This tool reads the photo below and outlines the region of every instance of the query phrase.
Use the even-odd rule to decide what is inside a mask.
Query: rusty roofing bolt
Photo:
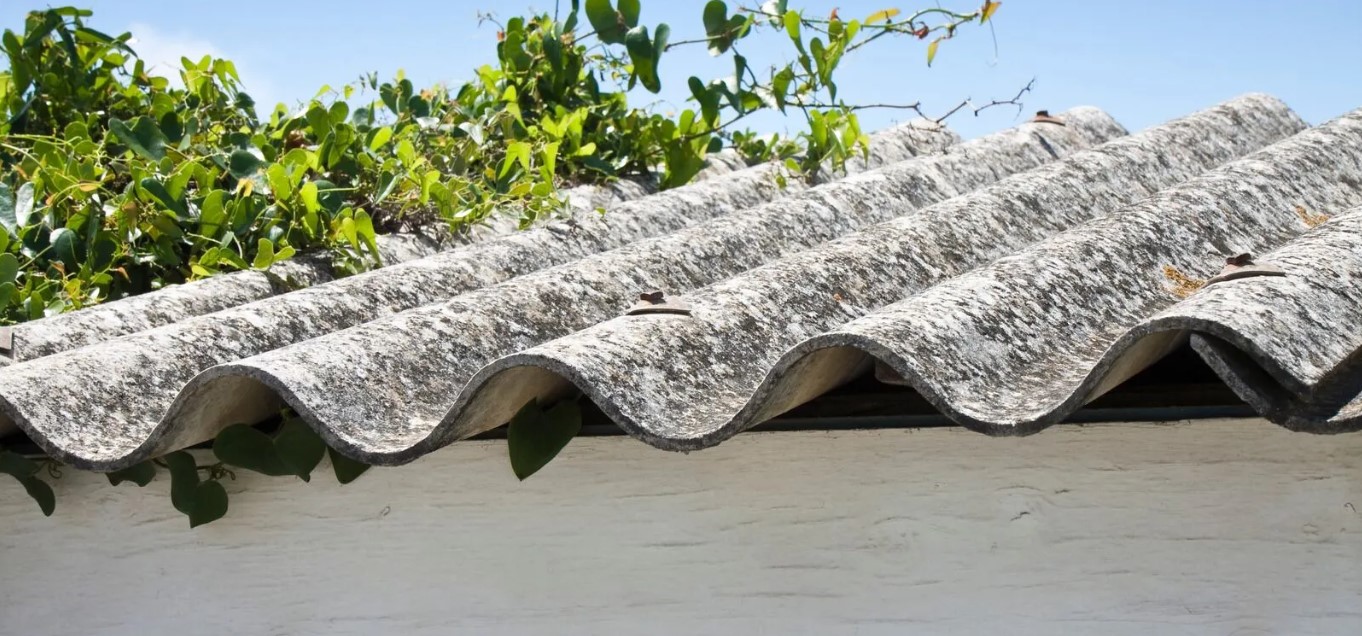
[[[1271,264],[1259,264],[1254,262],[1251,254],[1247,252],[1225,258],[1225,265],[1219,274],[1207,280],[1206,285],[1227,281],[1258,276],[1285,276],[1286,272],[1279,267]]]
[[[638,302],[626,312],[626,315],[657,314],[669,314],[690,315],[691,311],[689,305],[683,301],[672,299],[667,299],[663,291],[651,291],[639,294]]]
[[[1049,114],[1048,110],[1038,110],[1031,121],[1034,123],[1046,123],[1064,126],[1064,122],[1059,119],[1054,117]]]

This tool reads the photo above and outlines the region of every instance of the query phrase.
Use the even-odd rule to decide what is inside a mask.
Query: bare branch
[[[1004,105],[1013,105],[1017,106],[1019,115],[1023,106],[1021,101],[1021,97],[1032,90],[1035,82],[1033,77],[1028,83],[1017,92],[1012,98],[1005,100],[993,100],[986,104],[976,107],[971,100],[967,98],[958,104],[941,117],[934,120],[937,123],[941,123],[948,118],[957,112],[967,107],[971,108],[975,116],[988,109]]]
[[[976,116],[988,109],[1006,105],[1017,105],[1019,113],[1023,105],[1021,101],[1022,96],[1033,90],[1035,79],[1033,78],[1012,97],[1004,100],[995,99],[986,104],[976,106],[969,97],[957,104],[940,117],[934,118],[927,115],[923,110],[921,101],[908,104],[897,104],[879,103],[848,105],[844,104],[831,104],[815,102],[802,102],[790,101],[790,105],[801,109],[816,108],[835,108],[850,112],[863,110],[880,109],[909,110],[914,112],[919,116],[933,121],[939,124],[958,112],[967,108]]]

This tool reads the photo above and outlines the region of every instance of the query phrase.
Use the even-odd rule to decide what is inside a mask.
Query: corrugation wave
[[[287,402],[342,452],[375,464],[401,463],[501,423],[526,400],[582,391],[628,432],[660,448],[687,450],[707,447],[809,399],[864,371],[875,358],[892,368],[950,417],[990,434],[1017,434],[1037,431],[1156,359],[1191,328],[1224,342],[1253,341],[1224,323],[1164,313],[1180,307],[1161,277],[1164,264],[1203,278],[1218,267],[1205,251],[1259,253],[1283,244],[1287,257],[1306,225],[1293,206],[1332,212],[1362,203],[1362,113],[1353,113],[1184,183],[1140,172],[1149,161],[1175,176],[1201,160],[1209,167],[1253,149],[1225,147],[1223,139],[1189,140],[1175,148],[1126,147],[1134,163],[1099,148],[1065,180],[1036,179],[1031,172],[718,282],[688,296],[694,315],[624,316],[512,354],[483,367],[468,379],[441,420],[386,427],[380,439],[356,439],[356,421],[337,427],[335,410],[364,397],[332,392],[332,414],[317,413],[318,400],[298,391],[309,382],[271,372],[257,360],[321,344],[310,341],[204,371],[181,390],[159,425],[132,451],[103,452],[97,440],[78,440],[86,453],[66,458],[79,466],[108,470],[196,441],[230,418],[248,419]],[[1225,127],[1252,121],[1264,126],[1260,145],[1294,132],[1300,121],[1273,100],[1256,96],[1213,112]],[[745,326],[744,337],[784,331],[766,350],[724,349],[710,340],[737,333],[692,328],[713,318],[726,327]],[[1270,375],[1283,373],[1285,362],[1268,348],[1242,350]],[[998,210],[1047,212],[1032,229],[999,221]],[[548,281],[579,266],[574,263],[506,282],[506,291],[524,280]],[[328,343],[361,342],[367,324],[326,337]],[[1300,242],[1352,227],[1352,215],[1344,215]],[[913,272],[877,278],[866,272],[897,265]],[[1187,301],[1236,288],[1237,282],[1216,284]],[[451,304],[500,292],[498,285],[455,298]],[[984,328],[974,340],[955,337],[961,325]],[[891,241],[908,237],[919,251],[909,256]],[[789,349],[787,334],[819,333]],[[633,273],[615,274],[612,285],[637,284]],[[980,348],[1004,337],[1015,346],[1010,350]],[[2,407],[23,426],[22,417],[6,398]],[[423,377],[397,377],[398,383],[422,383]],[[944,235],[958,242],[920,241]]]

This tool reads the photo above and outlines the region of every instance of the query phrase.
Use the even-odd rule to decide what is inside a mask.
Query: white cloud
[[[144,23],[134,23],[126,29],[133,34],[132,47],[143,61],[149,74],[168,78],[175,86],[183,86],[178,72],[182,69],[181,58],[186,57],[196,62],[206,55],[233,61],[241,78],[246,91],[256,100],[258,112],[268,113],[279,98],[269,77],[246,65],[210,41],[184,32],[168,33]]]
[[[145,23],[134,23],[128,29],[134,36],[130,44],[145,64],[149,74],[165,77],[180,86],[179,71],[182,67],[180,60],[182,56],[196,61],[207,55],[219,58],[227,57],[224,53],[209,41],[184,34],[171,34],[163,33]]]

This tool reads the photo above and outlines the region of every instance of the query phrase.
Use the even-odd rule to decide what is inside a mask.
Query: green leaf
[[[581,429],[581,412],[576,402],[572,400],[562,401],[547,410],[542,409],[538,402],[531,400],[512,419],[508,428],[508,452],[514,473],[520,480],[524,480],[542,468],[558,454]]]
[[[42,22],[38,23],[37,26],[26,32],[26,36],[24,42],[24,47],[29,48],[34,47],[54,29],[62,23],[61,14],[58,10],[50,9],[42,14]]]
[[[272,476],[295,475],[309,482],[311,473],[321,461],[326,449],[324,442],[311,428],[297,418],[290,418],[285,421],[273,438],[256,428],[243,424],[232,425],[220,432],[214,441],[213,448],[214,455],[225,464]]]
[[[338,126],[344,123],[349,116],[350,109],[348,104],[343,101],[336,101],[329,107],[328,112],[329,119],[332,126]]]
[[[938,38],[929,43],[927,50],[927,65],[930,67],[936,55],[941,38]]]
[[[31,182],[27,182],[20,186],[15,199],[14,210],[15,221],[17,228],[22,228],[27,227],[33,223],[33,216],[36,208],[35,203],[35,191],[34,186]]]
[[[87,262],[95,272],[103,272],[111,267],[121,244],[109,235],[105,234],[96,239]]]
[[[703,120],[712,128],[717,127],[719,112],[719,96],[716,92],[709,89],[698,77],[693,76],[688,79],[688,85],[692,93],[692,97],[699,103]]]
[[[830,72],[830,68],[828,64],[828,49],[825,48],[820,38],[814,37],[810,43],[809,51],[816,65],[817,71],[817,75],[820,81],[826,83]]]
[[[524,170],[528,170],[530,165],[532,146],[527,142],[514,142],[508,145],[505,159],[498,175],[498,179],[504,177],[509,171],[514,164],[519,163]]]
[[[226,492],[221,483],[214,480],[204,482],[200,480],[195,458],[186,451],[177,451],[164,457],[171,476],[171,497],[173,506],[188,517],[191,528],[211,522],[225,515],[228,508],[228,500]]]
[[[797,11],[788,11],[784,13],[784,24],[789,37],[801,54],[804,54],[805,50],[802,41],[800,15]]]
[[[141,180],[138,185],[165,208],[174,212],[177,218],[187,220],[190,216],[184,202],[180,199],[171,195],[163,182],[153,177],[148,177]]]
[[[341,209],[345,202],[345,193],[333,183],[324,179],[319,179],[315,181],[318,187],[319,201],[323,208],[332,213],[336,213]]]
[[[306,211],[315,213],[319,211],[321,207],[318,196],[318,187],[315,182],[309,181],[300,188],[299,195],[304,204]]]
[[[821,148],[827,145],[828,138],[828,133],[825,115],[817,110],[808,110],[809,138],[812,145]]]
[[[338,482],[344,485],[352,482],[368,470],[370,466],[346,456],[333,449],[327,448],[328,454],[331,461],[334,472]]]
[[[624,42],[625,27],[621,23],[621,15],[617,13],[609,0],[586,0],[585,9],[588,19],[596,33],[597,38],[602,42],[608,44],[616,44]]]
[[[371,217],[363,210],[359,210],[354,217],[354,223],[358,236],[364,243],[369,250],[371,255],[376,259],[382,259],[376,241],[376,234]]]
[[[227,217],[224,205],[225,191],[216,188],[207,194],[200,206],[200,214],[199,218],[200,228],[200,233],[211,238],[216,238],[222,229]]]
[[[290,418],[284,422],[273,442],[274,449],[282,463],[289,469],[290,473],[299,477],[305,481],[310,481],[310,475],[325,455],[326,445],[317,433],[299,418]]]
[[[40,467],[37,463],[14,452],[5,450],[0,450],[0,473],[4,473],[19,478],[31,476],[37,473]]]
[[[255,269],[267,269],[272,265],[275,259],[273,243],[267,238],[262,238],[258,239],[257,248],[257,252],[254,258],[252,265]]]
[[[213,453],[223,463],[272,476],[282,476],[295,474],[293,470],[285,463],[276,451],[273,440],[264,432],[245,424],[236,424],[223,429],[216,437],[213,444]]]
[[[656,93],[660,91],[660,81],[657,75],[655,49],[648,35],[648,30],[646,26],[639,26],[629,30],[625,37],[625,42],[634,70],[634,74],[649,92]]]
[[[126,146],[136,154],[145,158],[158,161],[164,157],[167,138],[160,128],[150,117],[142,116],[136,119],[130,128],[125,121],[111,118],[108,124],[109,130],[119,142]]]
[[[704,7],[702,14],[702,18],[705,28],[707,36],[712,37],[721,34],[727,25],[727,8],[726,3],[721,0],[710,0]]]
[[[670,27],[667,23],[662,23],[657,26],[654,36],[653,48],[654,76],[658,72],[657,68],[660,67],[660,58],[665,51],[670,34]]]
[[[393,131],[391,127],[384,126],[374,131],[368,145],[369,150],[375,152],[390,141],[393,135]]]
[[[171,476],[171,497],[173,506],[181,512],[187,515],[191,514],[195,504],[197,488],[200,482],[197,469],[197,463],[193,456],[186,452],[178,451],[163,457]]]
[[[229,172],[235,177],[239,179],[244,179],[255,175],[264,163],[260,158],[250,151],[242,149],[235,149],[231,154],[229,158],[228,165]]]
[[[725,52],[731,45],[732,39],[724,36],[728,24],[726,3],[721,0],[712,0],[704,6],[702,17],[707,36],[710,40],[708,46],[709,53],[713,56],[717,56]]]
[[[331,131],[331,121],[330,114],[320,103],[313,101],[304,115],[313,134],[317,138],[323,137]]]
[[[349,125],[339,125],[328,135],[329,147],[323,154],[325,161],[325,165],[329,168],[333,167],[340,163],[356,138],[354,131]]]
[[[159,129],[169,142],[180,142],[184,135],[184,128],[179,119],[177,114],[173,111],[167,111],[161,118],[159,122]]]
[[[641,8],[640,0],[619,0],[619,11],[627,28],[637,27]]]
[[[277,200],[286,200],[292,197],[293,191],[294,178],[289,173],[288,168],[282,164],[276,163],[269,166],[265,172],[265,176],[271,190]]]
[[[572,32],[577,24],[580,5],[580,0],[571,0],[570,7],[567,17],[564,23],[563,32]]]
[[[72,272],[80,266],[75,253],[76,235],[72,230],[63,227],[53,230],[49,235],[49,242],[56,257]]]
[[[55,496],[50,486],[36,476],[40,468],[37,463],[11,451],[0,450],[0,473],[8,474],[15,478],[25,489],[29,496],[36,501],[45,516],[51,516],[55,508]]]
[[[430,113],[430,105],[428,101],[419,95],[414,95],[408,99],[408,109],[418,120],[423,119],[428,117]]]
[[[145,461],[124,469],[105,474],[111,485],[117,486],[126,481],[134,483],[140,487],[145,487],[154,479],[156,472],[156,465],[150,461]]]
[[[199,483],[196,490],[194,510],[189,514],[190,527],[192,528],[209,523],[225,516],[228,509],[228,496],[223,485],[215,480]]]
[[[787,66],[777,73],[772,80],[772,94],[778,109],[784,113],[789,84],[794,80],[794,73],[792,69]]]
[[[0,285],[8,283],[12,284],[16,282],[17,276],[19,269],[19,263],[17,258],[14,254],[6,252],[0,255]]]
[[[860,22],[853,20],[846,24],[846,29],[843,38],[839,44],[840,49],[844,54],[847,44],[854,41],[862,26]]]
[[[17,226],[16,213],[16,198],[9,185],[0,178],[0,226],[2,226],[12,235],[16,235]]]
[[[610,177],[616,176],[617,172],[614,166],[610,163],[602,159],[596,155],[592,155],[584,158],[582,162],[584,166],[605,176]]]
[[[50,517],[53,513],[55,509],[55,495],[49,484],[34,476],[19,480],[29,496],[37,502],[44,515]]]

